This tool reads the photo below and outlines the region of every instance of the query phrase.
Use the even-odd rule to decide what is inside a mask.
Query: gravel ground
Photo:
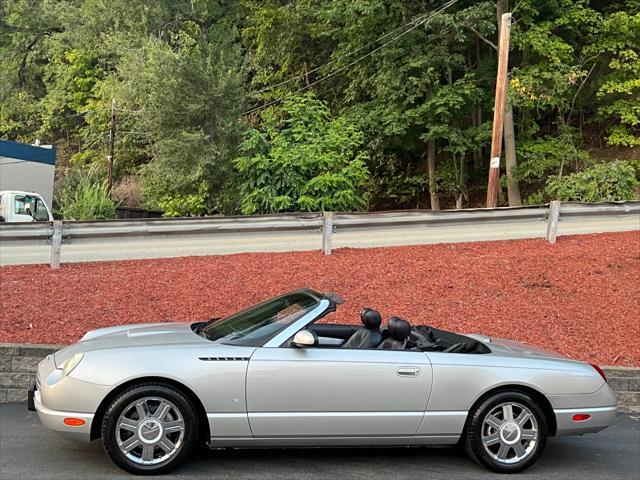
[[[317,252],[270,253],[74,264],[63,265],[57,272],[42,265],[0,267],[2,306],[0,313],[0,342],[72,343],[90,329],[117,324],[166,321],[195,321],[224,315],[280,293],[300,287],[339,292],[348,302],[339,309],[339,322],[358,323],[358,311],[364,306],[378,308],[384,316],[401,315],[416,324],[423,323],[467,333],[476,332],[515,339],[554,350],[579,359],[611,365],[640,365],[640,321],[640,232],[632,232],[561,237],[553,247],[541,239],[363,249],[338,249],[328,258]]]

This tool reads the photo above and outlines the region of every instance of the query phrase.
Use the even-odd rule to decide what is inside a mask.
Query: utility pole
[[[115,101],[116,100],[112,99],[111,114],[110,124],[109,139],[109,152],[107,156],[108,164],[108,191],[110,195],[112,189],[113,183],[113,170],[114,156],[115,142],[116,128],[115,105]]]
[[[493,127],[492,136],[491,155],[489,164],[489,175],[487,191],[487,200],[486,204],[487,208],[495,208],[497,204],[499,175],[500,171],[500,158],[502,145],[503,123],[503,119],[507,82],[509,43],[511,20],[511,13],[504,13],[501,19],[501,23],[498,54],[498,65],[495,97]]]
[[[503,135],[504,147],[504,161],[506,173],[509,206],[521,206],[522,204],[518,181],[515,179],[517,166],[517,159],[514,122],[513,113],[513,106],[510,102],[506,102],[504,110]],[[501,20],[503,14],[509,11],[508,0],[497,0],[496,7],[498,29],[500,28]]]

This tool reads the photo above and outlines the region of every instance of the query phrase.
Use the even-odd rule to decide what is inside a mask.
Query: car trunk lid
[[[524,356],[547,358],[558,359],[556,358],[566,359],[570,357],[552,351],[511,340],[477,334],[469,334],[468,336],[482,342],[490,348],[495,353],[518,354]]]

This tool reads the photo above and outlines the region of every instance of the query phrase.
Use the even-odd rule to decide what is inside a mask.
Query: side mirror
[[[317,335],[313,332],[309,330],[301,330],[296,333],[291,341],[291,345],[295,347],[302,348],[312,347],[318,345],[318,339]]]

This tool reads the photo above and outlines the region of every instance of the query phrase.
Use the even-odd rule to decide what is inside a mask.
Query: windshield
[[[241,346],[262,346],[265,342],[315,308],[319,303],[317,299],[305,292],[294,292],[289,294],[273,299],[204,326],[198,333],[202,336],[217,343]]]
[[[22,215],[30,215],[37,221],[49,221],[49,216],[48,211],[42,199],[34,196],[21,196],[15,195],[15,204],[14,208],[15,214]]]

